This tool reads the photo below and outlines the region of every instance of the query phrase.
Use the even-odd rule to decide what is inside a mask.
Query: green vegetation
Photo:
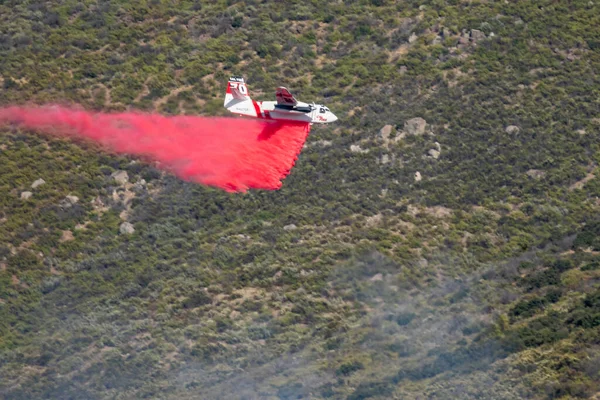
[[[589,398],[600,392],[600,242],[598,165],[600,145],[600,6],[587,0],[522,2],[446,1],[243,2],[54,0],[42,2],[6,0],[0,4],[0,105],[59,102],[104,111],[139,109],[171,114],[223,115],[222,98],[228,75],[243,74],[256,97],[269,98],[281,83],[303,100],[324,102],[341,118],[334,126],[314,127],[296,166],[280,191],[231,194],[181,181],[137,160],[106,154],[94,145],[38,136],[9,126],[0,129],[0,397],[15,399],[48,398],[325,398],[329,399],[438,398]],[[427,120],[424,135],[406,133],[405,121],[418,117]],[[121,185],[110,175],[126,170],[130,182]],[[125,219],[136,229],[131,235],[119,231]],[[384,125],[391,125],[390,136],[378,134]],[[41,177],[46,183],[32,189],[31,184]]]

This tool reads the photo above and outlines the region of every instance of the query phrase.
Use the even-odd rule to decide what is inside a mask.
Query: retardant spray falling
[[[230,192],[239,191],[243,192],[250,188],[275,190],[281,187],[281,180],[287,176],[293,166],[309,132],[309,125],[305,123],[279,122],[231,118],[214,118],[191,116],[180,116],[168,117],[154,114],[132,113],[93,113],[56,106],[48,107],[16,107],[0,108],[0,125],[15,124],[24,128],[55,136],[91,139],[109,150],[119,153],[140,156],[150,161],[159,161],[159,167],[174,173],[180,178],[207,185],[218,187]]]

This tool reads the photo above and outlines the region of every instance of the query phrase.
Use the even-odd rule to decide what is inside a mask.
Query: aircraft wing
[[[279,105],[294,106],[298,103],[297,101],[291,93],[284,87],[280,87],[276,89],[276,94],[277,104]]]

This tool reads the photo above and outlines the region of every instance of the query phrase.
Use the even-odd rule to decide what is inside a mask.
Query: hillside
[[[326,104],[340,118],[334,125],[314,126],[296,165],[280,190],[233,194],[183,181],[134,158],[104,153],[95,145],[45,137],[13,127],[0,128],[0,397],[8,399],[103,399],[108,398],[225,399],[445,399],[600,398],[600,201],[600,136],[600,6],[597,1],[410,1],[373,0],[322,2],[294,1],[145,1],[6,0],[0,3],[0,105],[59,103],[99,111],[144,110],[166,114],[221,115],[226,78],[243,74],[254,98],[271,100],[278,85],[289,87],[300,100]]]

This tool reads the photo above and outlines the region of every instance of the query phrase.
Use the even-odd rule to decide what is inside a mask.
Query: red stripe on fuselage
[[[257,117],[259,118],[263,118],[262,114],[261,113],[261,108],[258,103],[254,100],[252,100],[252,103],[254,107],[256,114]]]

